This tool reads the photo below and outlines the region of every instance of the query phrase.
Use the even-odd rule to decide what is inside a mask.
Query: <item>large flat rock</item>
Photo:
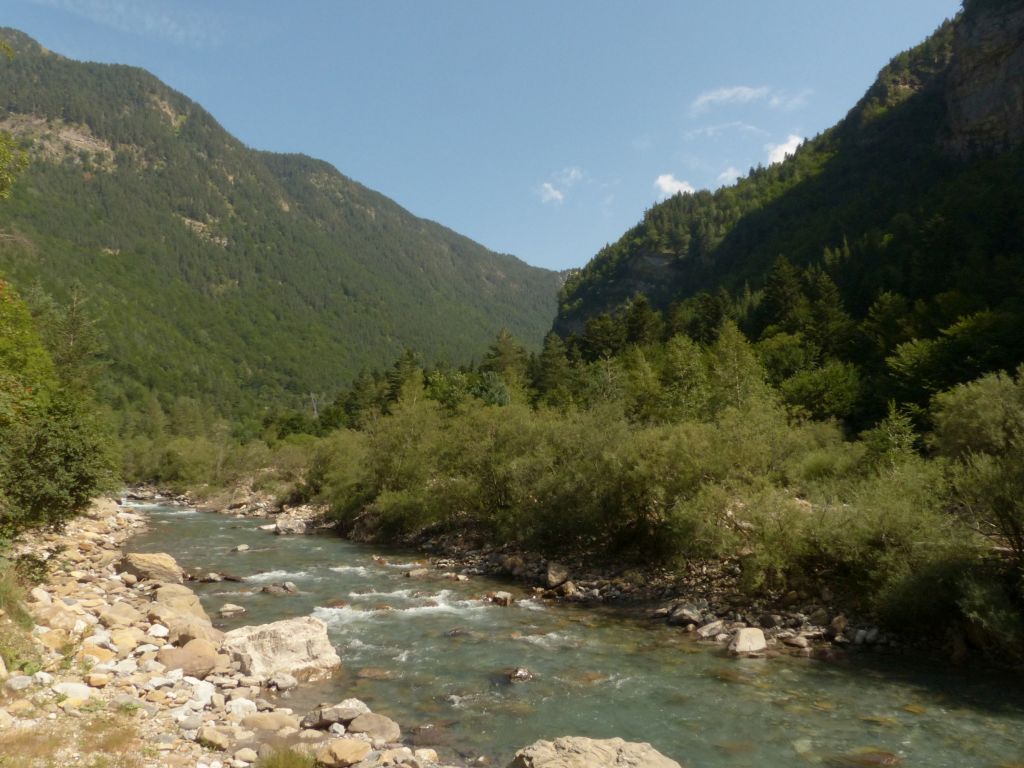
[[[131,574],[142,580],[181,584],[184,579],[184,572],[171,555],[163,553],[127,553],[122,560],[120,570]]]
[[[508,768],[681,768],[679,763],[663,755],[647,743],[627,742],[620,738],[600,740],[581,737],[562,737],[551,741],[541,740],[517,752]]]
[[[261,625],[238,628],[225,634],[222,649],[235,661],[239,663],[244,674],[265,680],[278,673],[284,672],[303,680],[325,679],[341,666],[341,660],[328,638],[326,624],[313,617],[302,617]]]

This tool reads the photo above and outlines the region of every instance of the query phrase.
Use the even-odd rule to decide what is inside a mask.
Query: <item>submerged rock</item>
[[[581,737],[563,737],[550,741],[541,740],[517,752],[507,768],[681,768],[679,763],[663,755],[647,743],[626,742],[620,738],[600,740]]]

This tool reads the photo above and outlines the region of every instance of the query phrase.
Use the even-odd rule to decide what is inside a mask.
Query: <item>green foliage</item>
[[[92,498],[104,491],[112,490],[114,483],[114,458],[108,435],[87,404],[69,395],[59,395],[25,421],[7,433],[0,468],[0,486],[3,490],[5,508],[0,523],[0,535],[8,537],[23,529],[38,526],[58,526],[87,507]]]
[[[85,383],[74,379],[69,365],[54,366],[51,356],[26,307],[7,282],[0,280],[0,382],[4,383],[0,396],[0,544],[28,528],[58,526],[84,509],[95,495],[110,488],[114,481],[115,458],[107,423],[98,413]]]
[[[330,398],[365,368],[384,365],[405,347],[415,347],[430,361],[468,362],[504,326],[531,347],[538,346],[554,316],[558,276],[489,250],[437,224],[417,218],[388,199],[343,176],[328,164],[298,155],[275,155],[246,149],[199,106],[138,68],[78,62],[49,53],[19,32],[0,32],[18,51],[13,61],[0,63],[0,99],[4,120],[34,160],[0,212],[0,269],[23,287],[38,283],[72,312],[78,296],[87,296],[99,331],[115,361],[99,382],[104,400],[120,411],[144,408],[152,391],[167,410],[177,397],[186,396],[238,421],[262,418],[264,408]],[[61,132],[79,134],[92,147],[84,156],[64,149]],[[11,142],[0,142],[0,192],[5,192],[3,148]]]
[[[260,759],[256,764],[257,768],[314,768],[316,762],[313,756],[309,754],[291,749],[276,749],[268,756]]]
[[[999,371],[936,395],[932,402],[934,430],[929,439],[930,445],[943,455],[959,459],[973,453],[1000,455],[1012,451],[1015,443],[1024,435],[1024,365],[1013,378]]]
[[[682,331],[700,343],[709,344],[725,318],[732,318],[757,344],[772,384],[789,380],[783,396],[816,417],[834,416],[857,432],[883,416],[889,399],[923,408],[934,394],[993,370],[1011,370],[1024,361],[1024,196],[1024,148],[991,147],[960,159],[948,150],[949,95],[946,88],[956,29],[1000,4],[979,0],[920,45],[891,59],[861,101],[834,127],[810,139],[782,163],[755,168],[731,187],[674,196],[645,212],[643,220],[565,280],[555,327],[565,338],[578,334],[588,360],[621,352],[628,323],[610,322],[642,305],[644,311],[667,310],[664,338]]]

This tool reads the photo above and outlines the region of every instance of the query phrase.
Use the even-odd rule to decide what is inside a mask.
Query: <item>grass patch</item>
[[[4,611],[0,618],[0,656],[10,672],[26,669],[38,669],[38,655],[29,635],[33,622],[24,605],[24,588],[21,580],[13,567],[4,564],[0,569],[0,610]]]
[[[28,768],[37,762],[52,761],[58,752],[66,743],[59,732],[52,728],[20,728],[0,734],[0,768]]]
[[[262,758],[255,764],[257,768],[314,768],[315,764],[315,758],[311,755],[287,748],[278,748],[266,758]]]
[[[82,726],[83,742],[82,750],[90,754],[100,753],[113,757],[127,752],[134,749],[137,736],[136,728],[123,716],[113,716],[105,712],[96,714],[85,721]]]

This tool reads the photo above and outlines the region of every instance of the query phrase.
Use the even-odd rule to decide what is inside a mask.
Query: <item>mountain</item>
[[[38,282],[45,291],[63,300],[81,287],[110,346],[113,397],[137,398],[146,390],[199,399],[226,411],[339,389],[363,367],[383,367],[409,346],[431,361],[468,362],[504,327],[531,346],[538,345],[555,312],[560,276],[488,249],[436,223],[416,217],[392,201],[310,157],[254,151],[230,135],[203,108],[141,69],[125,66],[77,62],[48,51],[21,32],[5,28],[0,35],[15,51],[14,59],[0,62],[0,126],[25,144],[33,161],[0,211],[0,271],[26,290]]]
[[[640,293],[659,309],[674,307],[683,320],[697,310],[699,298],[724,302],[756,340],[770,321],[763,305],[764,287],[781,255],[798,270],[820,269],[834,282],[845,308],[856,321],[868,317],[883,297],[908,309],[899,321],[910,326],[882,351],[893,354],[897,342],[913,338],[945,339],[967,320],[988,323],[989,358],[980,366],[1011,366],[1024,358],[1018,331],[1024,313],[1024,163],[1024,6],[1017,0],[968,0],[961,12],[920,45],[895,57],[841,122],[807,142],[782,163],[755,169],[731,187],[674,196],[647,211],[640,222],[565,281],[555,327],[563,336],[586,333],[588,321],[619,310]],[[974,355],[980,343],[960,350]]]

